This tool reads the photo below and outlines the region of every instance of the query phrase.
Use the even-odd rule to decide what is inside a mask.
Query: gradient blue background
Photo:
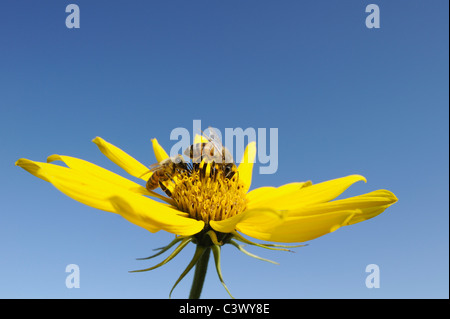
[[[123,149],[148,166],[154,162],[150,139],[156,137],[167,150],[173,145],[168,136],[176,126],[191,129],[194,118],[202,120],[203,127],[279,128],[279,169],[275,175],[254,175],[252,188],[308,180],[315,183],[355,173],[364,175],[369,181],[352,186],[343,196],[352,196],[383,188],[393,191],[400,201],[376,218],[338,231],[310,242],[308,247],[296,249],[296,253],[275,252],[249,247],[251,252],[280,262],[279,266],[249,258],[230,246],[224,246],[222,268],[226,283],[236,298],[448,298],[449,249],[448,164],[448,1],[255,1],[85,1],[3,1],[0,6],[0,133],[1,139],[0,298],[167,298],[170,288],[191,258],[194,247],[188,248],[167,265],[152,272],[131,274],[127,271],[151,266],[157,261],[136,261],[173,239],[165,232],[151,234],[117,216],[82,205],[58,192],[54,187],[13,165],[21,157],[42,161],[54,153],[82,158],[127,176],[99,152],[91,140],[98,135]],[[202,297],[228,298],[211,264]],[[368,3],[377,3],[381,11],[381,29],[367,29],[365,8]],[[80,5],[81,29],[67,29],[65,7],[72,2]],[[66,289],[66,265],[73,263],[80,266],[80,289]],[[380,289],[366,289],[366,265],[374,263],[380,267]],[[192,273],[174,290],[173,298],[187,298],[191,282]]]

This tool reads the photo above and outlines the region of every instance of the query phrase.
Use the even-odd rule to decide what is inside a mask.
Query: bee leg
[[[232,165],[226,164],[224,167],[225,178],[231,179],[234,176],[235,172]]]
[[[172,194],[168,188],[160,181],[159,180],[159,185],[162,190],[170,197],[172,197]]]

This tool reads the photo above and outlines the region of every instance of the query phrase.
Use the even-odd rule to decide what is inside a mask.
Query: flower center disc
[[[235,164],[219,164],[203,162],[199,164],[193,164],[192,169],[177,174],[173,179],[175,184],[171,192],[172,197],[179,209],[189,214],[192,219],[203,220],[206,224],[211,220],[217,221],[226,219],[234,216],[244,211],[246,206],[246,196],[243,185],[239,181],[239,175]]]

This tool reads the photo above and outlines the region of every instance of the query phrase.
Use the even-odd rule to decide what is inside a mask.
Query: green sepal
[[[220,256],[221,250],[220,246],[216,245],[212,245],[211,247],[213,252],[216,269],[218,276],[222,284],[228,293],[230,297],[234,299],[226,285],[223,279],[220,266]]]
[[[159,252],[151,256],[142,258],[135,258],[138,260],[147,260],[158,256],[162,254],[168,250],[172,247],[177,243],[182,240],[183,240],[183,237],[178,237],[176,238],[166,246],[158,248],[153,249],[156,250],[160,250]]]
[[[162,266],[174,258],[192,239],[191,237],[186,237],[188,238],[184,238],[180,244],[165,260],[158,264],[152,267],[146,269],[130,271],[130,272],[134,273],[135,272],[140,272],[149,271],[157,268],[161,266]]]
[[[173,286],[169,294],[169,298],[171,298],[171,295],[174,289],[178,284],[190,271],[197,263],[200,258],[203,254],[207,248],[203,246],[197,245],[194,255],[192,259],[178,279]]]
[[[235,238],[237,240],[247,244],[252,245],[263,248],[272,250],[285,251],[292,252],[292,251],[287,249],[281,248],[277,248],[263,244],[255,243],[243,237],[236,232],[233,233],[233,238]]]
[[[237,232],[233,232],[233,238],[244,243],[271,250],[285,251],[290,252],[294,252],[294,251],[284,248],[293,248],[307,246],[305,245],[292,245],[294,246],[287,245],[267,244],[263,244],[255,243],[243,237],[239,234]]]
[[[238,249],[245,254],[253,258],[268,262],[278,265],[280,264],[276,262],[271,260],[260,257],[249,252],[245,250],[242,246],[235,242],[236,241],[231,240],[229,243],[236,247]]]

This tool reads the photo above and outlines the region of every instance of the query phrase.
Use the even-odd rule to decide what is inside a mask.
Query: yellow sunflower
[[[227,170],[211,161],[185,165],[159,184],[165,195],[161,195],[139,184],[89,162],[69,156],[53,155],[47,158],[47,163],[20,158],[15,164],[32,174],[48,182],[68,196],[84,204],[105,211],[117,213],[127,220],[153,233],[163,230],[176,235],[172,242],[160,249],[158,253],[145,259],[153,258],[176,246],[170,255],[159,264],[141,271],[151,270],[163,265],[172,259],[190,242],[196,245],[194,256],[173,287],[171,291],[195,265],[195,273],[189,298],[199,298],[201,293],[210,254],[212,250],[218,275],[227,292],[231,295],[223,280],[220,268],[220,250],[223,244],[230,244],[250,256],[271,262],[247,252],[239,242],[269,249],[284,250],[302,245],[289,246],[282,244],[254,243],[240,234],[259,240],[280,243],[303,243],[332,232],[343,226],[351,225],[375,217],[397,201],[396,195],[386,190],[377,190],[366,194],[339,200],[334,200],[355,182],[367,180],[361,175],[352,175],[316,184],[309,182],[296,182],[277,187],[262,187],[249,191],[251,185],[253,164],[256,154],[256,146],[253,141],[246,147],[244,155],[238,166],[232,164]],[[147,167],[120,149],[97,136],[93,141],[104,155],[131,175],[147,183],[154,173]],[[154,138],[152,142],[156,159],[159,164],[170,157]],[[204,142],[202,136],[195,136],[194,145]],[[51,164],[56,161],[62,161],[66,166]]]

